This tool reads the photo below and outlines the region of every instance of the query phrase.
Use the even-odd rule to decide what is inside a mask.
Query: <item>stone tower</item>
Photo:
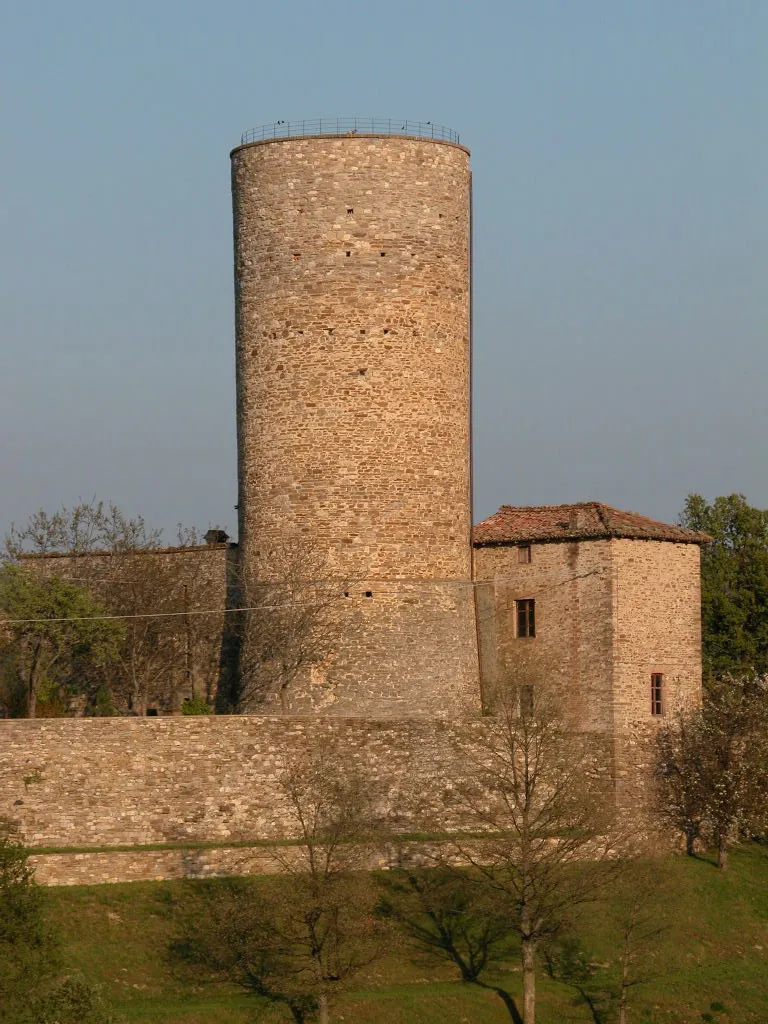
[[[470,382],[470,155],[452,132],[431,125],[355,119],[275,125],[246,135],[231,155],[234,222],[240,561],[246,581],[278,582],[287,547],[318,552],[339,582],[339,600],[345,621],[335,655],[291,689],[288,711],[346,715],[472,714],[479,709],[478,660],[471,578]]]

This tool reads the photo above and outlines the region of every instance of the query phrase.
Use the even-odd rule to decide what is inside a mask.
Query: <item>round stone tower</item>
[[[337,119],[319,122],[280,123],[247,135],[231,155],[234,219],[240,566],[246,582],[279,584],[294,551],[338,581],[338,614],[343,621],[333,655],[293,682],[282,709],[349,715],[463,714],[479,710],[478,665],[471,577],[470,418],[470,154],[449,131],[428,124]]]

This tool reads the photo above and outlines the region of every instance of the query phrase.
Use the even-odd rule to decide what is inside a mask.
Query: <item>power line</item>
[[[214,609],[194,609],[178,611],[153,612],[115,613],[91,616],[71,616],[28,618],[10,618],[0,619],[0,625],[57,623],[87,621],[107,621],[144,620],[156,618],[185,618],[191,616],[204,616],[237,614],[251,612],[277,611],[297,607],[297,602],[281,604],[232,607],[221,607]],[[605,569],[597,568],[583,573],[570,576],[547,587],[531,587],[531,591],[538,595],[575,581],[596,575],[605,575]],[[500,577],[495,579],[474,581],[468,580],[420,580],[417,582],[448,583],[471,587],[507,582],[519,583],[519,577]],[[410,581],[401,579],[392,581],[382,580],[374,582],[380,583],[397,582],[401,583]],[[284,583],[261,584],[260,586],[285,587]],[[316,581],[299,584],[303,587],[319,585]],[[394,591],[395,594],[413,594],[413,589],[406,591]],[[336,599],[343,600],[348,594],[338,594]]]

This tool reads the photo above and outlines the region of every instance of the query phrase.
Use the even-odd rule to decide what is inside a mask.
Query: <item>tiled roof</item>
[[[706,534],[697,532],[675,525],[666,524],[632,512],[623,511],[598,502],[526,507],[504,505],[495,513],[474,527],[473,541],[476,546],[543,541],[618,538],[667,541],[700,544],[707,543],[712,539]]]

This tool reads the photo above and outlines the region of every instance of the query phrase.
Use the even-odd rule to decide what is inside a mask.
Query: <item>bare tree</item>
[[[523,1018],[526,1024],[535,1024],[536,954],[542,941],[557,935],[566,925],[573,907],[596,898],[615,871],[619,856],[628,852],[627,838],[615,825],[611,795],[597,770],[601,753],[592,736],[569,733],[564,720],[558,690],[542,677],[526,676],[498,696],[498,710],[488,726],[488,748],[460,788],[461,811],[478,838],[454,841],[455,855],[472,868],[472,876],[508,917],[510,930],[519,938],[523,981]]]
[[[280,778],[280,789],[286,801],[290,844],[273,852],[278,874],[257,883],[233,882],[209,891],[210,905],[204,921],[198,913],[175,950],[188,962],[203,964],[266,1000],[287,1006],[297,1024],[317,1018],[321,1024],[328,1024],[332,998],[355,974],[383,953],[384,924],[375,916],[376,891],[364,868],[368,867],[376,819],[369,785],[348,771],[333,751],[317,748],[289,765]]]
[[[606,977],[606,969],[613,967],[610,963],[596,963],[581,945],[577,931],[567,933],[559,940],[549,945],[545,951],[547,970],[551,977],[575,990],[579,998],[588,1008],[594,1024],[601,1024],[618,1017],[618,1024],[629,1024],[632,992],[636,987],[649,983],[661,970],[656,956],[657,940],[668,928],[665,906],[667,902],[669,875],[661,858],[650,857],[640,861],[628,862],[622,866],[610,895],[610,904],[601,908],[601,919],[607,932],[614,936],[618,978],[612,969],[610,977]]]
[[[266,707],[277,700],[282,711],[290,710],[295,693],[301,684],[308,685],[313,673],[320,677],[323,685],[331,685],[334,658],[342,636],[355,626],[343,599],[350,585],[336,576],[328,566],[326,554],[304,540],[289,540],[270,554],[270,582],[249,579],[241,574],[239,581],[239,603],[246,610],[239,614],[240,647],[235,705],[238,712]]]
[[[404,868],[392,870],[378,880],[384,892],[377,908],[378,914],[396,925],[420,954],[431,960],[450,964],[457,968],[463,982],[489,989],[501,998],[515,1024],[521,1024],[522,1019],[513,997],[501,986],[489,984],[484,980],[488,972],[506,962],[515,954],[513,929],[508,915],[493,894],[477,884],[465,871],[447,864],[439,864],[431,868]]]

